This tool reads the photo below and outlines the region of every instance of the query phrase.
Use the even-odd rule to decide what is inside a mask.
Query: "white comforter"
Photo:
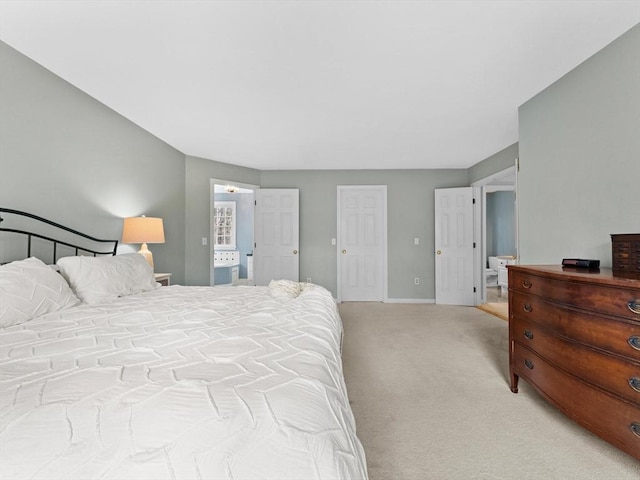
[[[330,293],[319,287],[303,291],[297,299],[271,297],[268,287],[189,287],[171,286],[95,306],[79,306],[3,330],[0,334],[0,479],[28,479],[154,479],[235,479],[311,480],[320,479],[367,479],[364,452],[357,438],[343,379],[340,352],[342,325]]]

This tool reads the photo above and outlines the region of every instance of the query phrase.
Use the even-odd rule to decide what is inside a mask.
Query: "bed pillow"
[[[21,324],[41,315],[72,307],[80,303],[63,277],[53,269],[34,257],[0,266],[0,327]]]
[[[95,257],[80,256],[76,257],[64,257],[58,260],[57,264],[62,274],[67,280],[75,293],[84,303],[92,304],[155,289],[158,285],[155,281],[153,271],[143,256],[137,253],[132,253],[115,256]]]

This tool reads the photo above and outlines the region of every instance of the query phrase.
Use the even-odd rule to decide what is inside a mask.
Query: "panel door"
[[[436,303],[440,304],[463,305],[474,305],[475,296],[474,287],[474,252],[473,187],[464,187],[462,188],[435,189],[435,280]]]
[[[299,189],[258,189],[256,191],[254,260],[254,276],[256,285],[268,285],[272,279],[286,279],[294,281],[299,281]]]
[[[338,234],[339,240],[338,249],[339,301],[384,301],[386,288],[386,186],[339,186],[338,191]]]

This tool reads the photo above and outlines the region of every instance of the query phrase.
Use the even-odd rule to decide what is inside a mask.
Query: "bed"
[[[153,280],[153,272],[138,254],[115,255],[96,251],[87,256],[54,258],[58,271],[32,256],[0,266],[0,320],[5,325],[0,332],[0,479],[234,479],[320,479],[367,479],[365,456],[356,432],[342,373],[340,350],[342,326],[332,295],[323,287],[275,281],[270,287],[158,287]],[[19,282],[27,282],[31,297],[54,296],[56,301],[38,298],[36,307],[20,297]],[[6,306],[23,301],[26,306],[12,310]]]

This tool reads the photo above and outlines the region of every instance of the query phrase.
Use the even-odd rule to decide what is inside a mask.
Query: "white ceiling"
[[[640,21],[640,0],[394,1],[0,1],[0,39],[186,154],[261,169],[466,168],[519,140],[516,108]]]

